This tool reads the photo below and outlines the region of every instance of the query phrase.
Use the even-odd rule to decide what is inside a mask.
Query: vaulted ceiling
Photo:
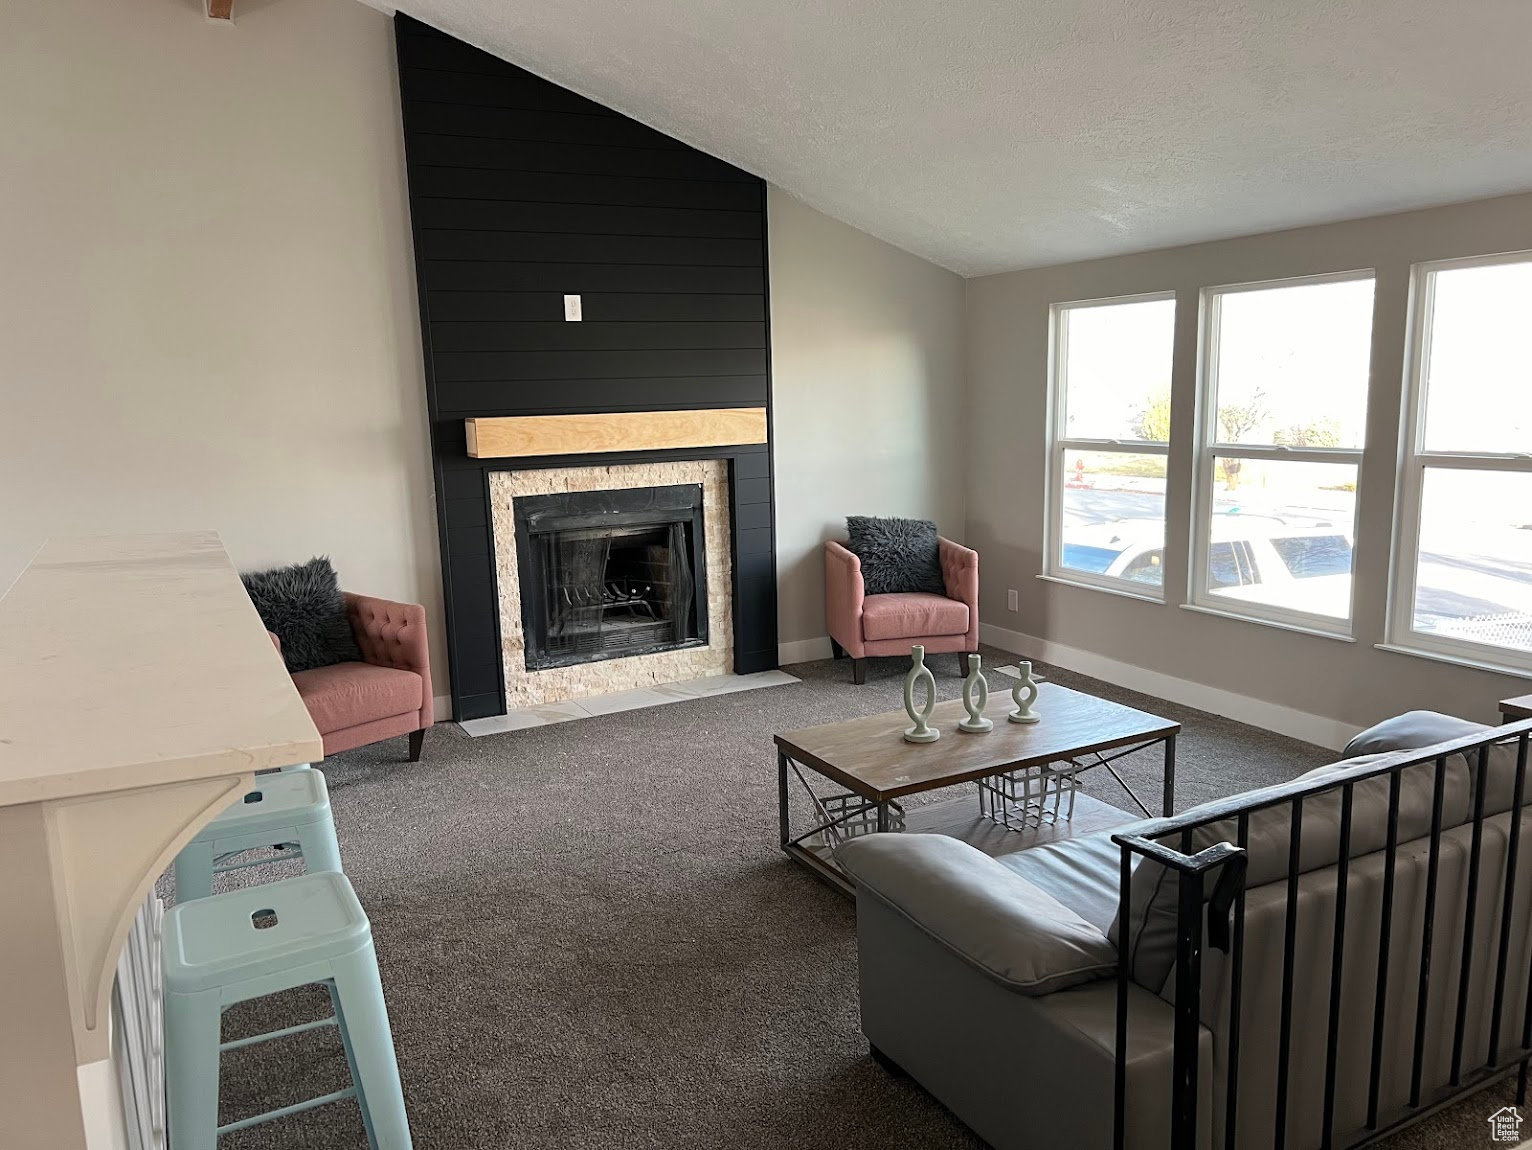
[[[409,0],[403,11],[772,181],[827,214],[965,275],[1057,263],[1532,189],[1532,4],[1524,0],[593,0]]]

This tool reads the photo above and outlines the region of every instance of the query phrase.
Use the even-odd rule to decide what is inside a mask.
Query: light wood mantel
[[[662,450],[766,443],[768,439],[767,413],[763,407],[505,417],[471,417],[465,420],[468,456],[475,458],[504,458]]]
[[[322,742],[215,532],[60,539],[47,544],[0,602],[0,1124],[0,1147],[87,1150],[90,1124],[102,1102],[81,1098],[82,1068],[105,1062],[109,1054],[109,998],[119,953],[135,916],[156,878],[197,830],[252,784],[255,771],[321,759]]]

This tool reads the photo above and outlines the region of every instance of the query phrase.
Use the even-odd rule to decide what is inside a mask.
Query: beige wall
[[[242,569],[330,554],[347,587],[428,605],[438,696],[447,693],[438,559],[390,19],[354,0],[256,0],[238,4],[233,28],[205,22],[198,0],[52,0],[10,6],[0,42],[0,430],[0,586],[7,584],[47,534],[216,528]]]
[[[963,282],[960,277],[817,212],[773,187],[768,196],[780,643],[789,659],[829,654],[824,621],[822,542],[843,536],[846,514],[872,514],[932,518],[951,537],[962,538],[965,513],[963,382]]]
[[[972,409],[969,433],[974,466],[968,516],[968,542],[981,550],[981,614],[986,623],[1136,667],[1356,727],[1411,707],[1428,707],[1489,721],[1498,698],[1529,689],[1525,681],[1379,650],[1384,632],[1410,266],[1417,261],[1532,248],[1532,196],[1521,196],[972,280],[967,285],[968,355]],[[1359,493],[1354,644],[1179,610],[1186,589],[1199,289],[1206,286],[1361,268],[1376,269],[1376,306],[1367,444]],[[1036,579],[1042,563],[1049,305],[1055,302],[1167,290],[1177,292],[1177,343],[1173,377],[1173,429],[1169,478],[1166,577],[1170,602],[1160,606]],[[1006,588],[1020,590],[1021,611],[1006,611]]]
[[[197,0],[53,0],[16,9],[0,45],[0,363],[0,585],[7,584],[48,534],[217,528],[242,569],[331,554],[346,586],[427,604],[439,696],[447,693],[439,566],[390,19],[354,0],[253,0],[238,5],[233,28],[206,23]],[[781,637],[785,643],[824,637],[819,542],[842,529],[847,512],[933,516],[953,536],[963,533],[962,280],[808,208],[773,189],[770,198]]]

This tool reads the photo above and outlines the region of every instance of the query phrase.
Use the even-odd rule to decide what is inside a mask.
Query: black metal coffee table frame
[[[854,895],[854,885],[844,871],[829,857],[804,845],[805,841],[819,835],[832,841],[855,837],[859,833],[902,831],[905,827],[905,808],[895,799],[884,800],[848,789],[826,796],[815,791],[804,774],[805,768],[834,785],[838,782],[809,764],[801,763],[781,748],[778,753],[779,839],[783,851],[818,877],[845,893]],[[1146,817],[1156,817],[1113,764],[1128,756],[1164,745],[1164,770],[1161,799],[1162,817],[1172,816],[1174,803],[1177,731],[1123,746],[1113,747],[1110,754],[1095,750],[1077,752],[1078,757],[1093,756],[1093,760],[1082,763],[1073,757],[1051,760],[1075,764],[1078,775],[1103,767]],[[815,825],[797,835],[791,830],[790,775],[795,777],[818,815]],[[956,780],[931,790],[958,787],[970,782],[980,784],[1017,770],[1045,764],[1031,764]],[[1006,826],[1020,838],[1025,838],[1026,828]],[[1025,849],[1026,843],[1018,841],[1017,850]]]

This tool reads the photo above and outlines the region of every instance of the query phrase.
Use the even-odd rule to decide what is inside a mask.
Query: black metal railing
[[[1427,748],[1397,754],[1317,779],[1298,781],[1139,826],[1134,833],[1112,836],[1121,851],[1120,924],[1116,1028],[1115,1149],[1124,1150],[1133,1115],[1128,1114],[1128,1027],[1133,958],[1129,944],[1135,861],[1141,858],[1167,868],[1177,882],[1170,1150],[1194,1150],[1201,1122],[1210,1129],[1215,1117],[1198,1113],[1205,944],[1227,953],[1227,1015],[1215,1019],[1226,1041],[1222,1146],[1266,1145],[1262,1130],[1239,1135],[1240,1049],[1245,970],[1246,879],[1252,815],[1286,805],[1290,808],[1275,1081],[1268,1083],[1276,1106],[1269,1133],[1272,1150],[1290,1150],[1289,1108],[1322,1106],[1321,1150],[1364,1146],[1418,1116],[1517,1070],[1519,1104],[1524,1103],[1532,1051],[1532,962],[1526,974],[1527,998],[1519,1045],[1505,1050],[1502,1022],[1508,990],[1522,815],[1532,719]],[[1364,1127],[1337,1131],[1337,1102],[1343,1011],[1343,974],[1348,968],[1347,916],[1356,786],[1387,776],[1388,786],[1378,946]],[[1323,1097],[1295,1097],[1292,1091],[1294,1001],[1305,802],[1340,792]],[[1380,1111],[1384,1066],[1403,1053],[1385,1042],[1404,773],[1434,765],[1420,960],[1411,1033],[1407,1106]],[[1460,754],[1472,766],[1472,813],[1448,1082],[1428,1087],[1425,1077],[1431,981],[1442,974],[1432,964],[1444,832],[1444,812],[1449,760]],[[1483,881],[1503,882],[1488,1040],[1481,1049],[1468,1048],[1477,906]],[[1515,747],[1514,788],[1509,809],[1510,823],[1504,874],[1481,875],[1492,746]],[[1235,823],[1234,842],[1220,842],[1193,853],[1195,831],[1231,820]]]

